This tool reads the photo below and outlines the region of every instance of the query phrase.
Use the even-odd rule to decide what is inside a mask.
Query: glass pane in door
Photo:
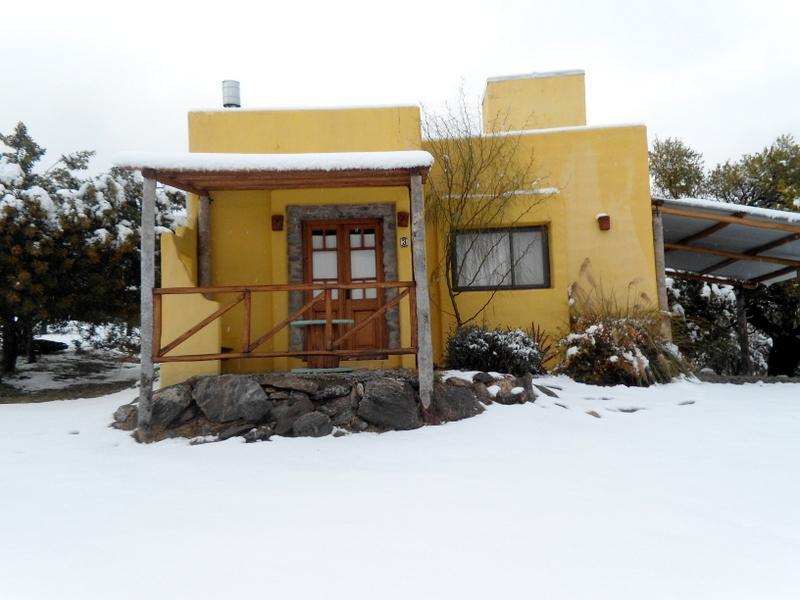
[[[371,283],[377,281],[377,273],[376,256],[374,248],[367,250],[351,250],[350,254],[351,266],[351,278],[353,282],[366,282]],[[353,290],[352,299],[375,299],[377,296],[377,291],[374,287],[361,289]]]
[[[312,281],[315,283],[324,283],[328,284],[337,282],[339,277],[338,268],[338,260],[336,236],[336,230],[314,230],[312,233],[312,254],[311,258],[312,266]],[[333,290],[332,296],[333,300],[338,298],[338,290]],[[323,292],[320,290],[314,290],[314,296],[318,296]]]

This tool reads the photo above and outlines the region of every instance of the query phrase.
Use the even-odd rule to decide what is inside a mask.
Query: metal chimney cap
[[[240,85],[239,81],[233,80],[222,80],[223,103],[223,107],[228,108],[241,108],[240,89]]]

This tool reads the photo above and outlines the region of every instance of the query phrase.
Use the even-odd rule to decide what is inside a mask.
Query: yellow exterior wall
[[[419,107],[377,107],[369,108],[306,110],[244,110],[189,112],[189,149],[193,152],[261,153],[417,150],[422,146]],[[409,197],[407,188],[355,188],[211,193],[212,284],[216,286],[243,284],[286,284],[288,280],[287,231],[271,231],[271,215],[285,215],[287,205],[394,203],[397,211],[409,211]],[[231,359],[221,362],[167,363],[162,365],[162,387],[192,375],[213,372],[251,372],[289,369],[306,365],[301,359]],[[243,306],[239,305],[179,348],[203,346],[205,352],[217,352],[222,348],[241,349],[243,334]],[[236,295],[216,295],[209,310],[200,296],[182,296],[178,299],[171,298],[164,304],[164,322],[169,324],[171,338],[165,335],[165,343],[220,306],[234,299]],[[196,247],[184,242],[181,251],[177,250],[172,236],[167,234],[162,241],[162,267],[165,277],[163,285],[196,286]],[[257,338],[288,316],[288,294],[283,292],[255,293],[252,299],[252,340]],[[410,229],[397,227],[396,240],[398,280],[412,280],[411,250],[400,246],[400,237],[410,237]],[[414,356],[393,356],[381,361],[342,362],[342,366],[377,367],[414,367]],[[403,345],[411,344],[407,302],[400,306],[400,338]],[[264,351],[287,349],[289,331],[285,329],[258,349]],[[197,198],[191,195],[188,202],[191,215],[197,212]],[[187,239],[196,240],[194,228],[180,234]]]
[[[562,72],[546,73],[494,78],[488,80],[482,105],[484,132],[513,131],[586,125],[586,116],[584,74],[582,71],[566,71]]]
[[[211,226],[212,238],[212,281],[215,286],[236,285],[289,284],[287,230],[272,232],[270,223],[272,213],[286,215],[288,205],[355,204],[395,204],[397,211],[409,211],[408,191],[404,188],[349,188],[345,189],[276,190],[269,192],[212,192]],[[255,293],[252,298],[252,335],[254,340],[289,315],[289,298],[286,292]],[[303,367],[305,363],[298,359],[277,358],[273,359],[230,359],[223,363],[223,372],[255,372]],[[241,347],[243,336],[243,307],[238,306],[221,317],[221,346],[237,349]],[[399,280],[412,280],[410,247],[400,248],[400,237],[411,235],[407,228],[398,228],[396,247]],[[383,368],[413,365],[397,356],[381,361],[360,361],[354,365]],[[261,347],[261,351],[288,349],[288,329],[284,329]],[[408,320],[401,317],[401,338],[410,342]],[[217,295],[217,300],[222,304],[235,299],[235,295]]]
[[[593,276],[622,299],[636,289],[656,302],[656,286],[651,223],[646,132],[643,126],[596,128],[566,126],[586,123],[582,73],[568,75],[489,81],[484,101],[484,119],[493,111],[507,114],[502,128],[515,131],[546,127],[520,135],[520,157],[535,153],[534,173],[544,179],[537,185],[560,190],[555,195],[516,196],[508,218],[536,204],[517,225],[548,225],[551,288],[499,292],[477,320],[491,326],[529,327],[536,323],[556,337],[568,328],[568,287],[576,281],[587,257]],[[191,112],[188,117],[191,152],[308,152],[414,150],[422,148],[419,111],[414,107],[324,110],[230,111]],[[410,211],[407,188],[354,188],[211,193],[212,280],[214,285],[288,283],[287,230],[272,232],[271,215],[286,215],[289,205],[393,203],[397,211]],[[162,236],[162,274],[164,286],[196,286],[196,198],[190,196],[190,228]],[[306,365],[302,360],[281,358],[162,364],[162,386],[198,373],[285,370]],[[164,307],[165,343],[230,299],[222,296],[207,300],[197,295],[169,298]],[[238,306],[185,345],[195,352],[214,352],[223,347],[241,348],[243,307]],[[253,295],[253,340],[288,316],[288,293],[266,293]],[[434,359],[441,364],[443,346],[452,325],[444,279],[431,282]],[[410,237],[409,228],[396,229],[398,280],[412,279],[411,248],[400,246],[400,237]],[[342,364],[362,367],[414,366],[414,357],[408,356]],[[428,263],[432,271],[444,251],[440,235],[428,225]],[[485,303],[487,292],[464,292],[458,299],[465,314]],[[401,342],[407,346],[411,336],[406,303],[401,306]],[[264,351],[288,348],[287,329],[259,349]],[[599,231],[596,214],[611,215],[611,231]],[[438,176],[435,164],[430,177]],[[500,124],[486,123],[487,129]]]
[[[312,110],[238,110],[189,112],[189,151],[194,152],[277,153],[419,150],[421,142],[419,107],[380,107]]]
[[[579,128],[550,132],[546,130],[521,135],[519,143],[520,156],[530,156],[530,150],[535,149],[534,171],[542,188],[558,188],[558,193],[516,197],[506,213],[508,221],[516,226],[548,225],[551,288],[499,291],[476,321],[491,326],[527,328],[536,323],[555,338],[568,331],[568,286],[579,280],[582,267],[589,258],[591,275],[609,294],[613,293],[620,300],[644,293],[654,307],[657,303],[647,157],[646,129],[642,126],[605,128]],[[433,305],[440,308],[434,336],[435,354],[440,360],[443,345],[455,324],[447,293],[446,280],[440,279],[435,286]],[[457,299],[462,314],[471,314],[487,301],[490,291],[462,292]],[[600,213],[610,214],[612,226],[609,231],[600,231],[595,217]],[[444,255],[443,240],[430,226],[428,236],[437,239],[439,256]],[[438,177],[435,165],[430,177]]]
[[[189,226],[180,228],[174,233],[165,233],[160,236],[161,260],[161,287],[193,287],[197,285],[196,261],[197,239],[195,226],[196,217],[192,217],[190,212]],[[208,300],[198,294],[190,295],[163,295],[162,317],[162,334],[161,347],[165,346],[195,324],[218,309],[219,303]],[[203,362],[164,363],[160,365],[160,386],[165,387],[182,381],[194,375],[220,374],[220,361],[201,361]],[[214,321],[199,332],[175,348],[170,354],[201,354],[219,352],[220,321]]]

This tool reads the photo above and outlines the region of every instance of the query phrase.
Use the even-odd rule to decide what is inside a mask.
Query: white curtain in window
[[[542,230],[521,230],[512,232],[513,253],[515,258],[514,263],[514,285],[519,286],[545,285],[546,281],[544,254],[544,242]]]
[[[490,232],[478,233],[467,232],[456,235],[456,263],[459,269],[458,282],[458,287],[494,287],[511,285],[511,265],[510,248],[508,232]]]

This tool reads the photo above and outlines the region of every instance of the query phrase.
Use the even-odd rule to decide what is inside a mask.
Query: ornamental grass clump
[[[541,374],[544,354],[533,337],[521,329],[488,328],[472,325],[459,328],[452,333],[447,342],[447,363],[450,368],[469,370],[502,372],[520,376],[526,373]]]
[[[666,338],[662,316],[659,311],[651,307],[645,293],[634,294],[634,300],[621,305],[614,296],[603,293],[602,288],[586,276],[592,282],[588,292],[576,285],[571,288],[570,313],[571,332],[556,343],[562,357],[555,369],[556,373],[566,375],[579,382],[597,385],[649,386],[655,383],[666,383],[678,375],[691,373],[690,366],[682,357],[677,347]]]

